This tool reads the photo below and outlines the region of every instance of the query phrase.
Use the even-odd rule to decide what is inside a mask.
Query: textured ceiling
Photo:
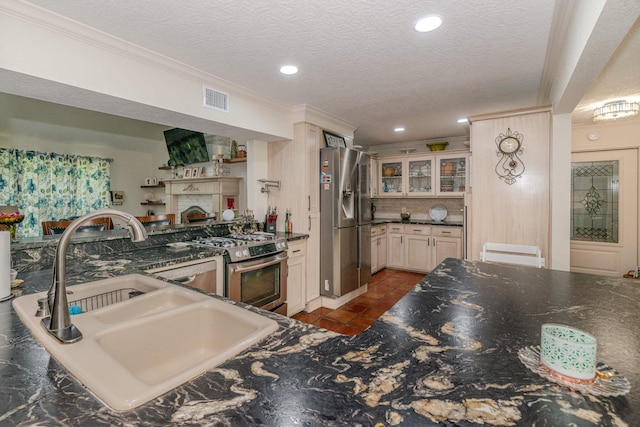
[[[140,1],[120,0],[33,0],[29,2],[120,38],[291,105],[309,104],[357,126],[355,143],[366,146],[396,142],[468,135],[468,126],[455,123],[458,118],[536,105],[556,0],[452,0],[408,1],[280,0],[276,1],[200,0],[181,1],[169,0]],[[444,18],[443,27],[431,33],[421,34],[413,30],[414,22],[428,14],[438,14]],[[277,71],[284,63],[295,63],[301,70],[296,76],[284,76]],[[399,134],[392,132],[395,126],[405,126],[406,132]]]

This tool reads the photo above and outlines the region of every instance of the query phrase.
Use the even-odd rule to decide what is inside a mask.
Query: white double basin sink
[[[88,389],[112,409],[119,411],[131,410],[223,363],[277,330],[279,325],[273,320],[216,298],[144,275],[132,274],[68,287],[68,301],[89,301],[125,289],[131,289],[144,294],[104,307],[71,316],[71,321],[83,334],[82,340],[71,344],[63,344],[50,335],[41,324],[42,317],[36,317],[37,300],[46,296],[46,292],[22,296],[13,301],[13,305],[21,320],[45,349]]]

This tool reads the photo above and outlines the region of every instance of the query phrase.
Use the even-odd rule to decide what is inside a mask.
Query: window
[[[605,161],[601,162],[584,162],[572,163],[572,177],[571,240],[617,243],[619,223],[618,212],[619,207],[618,198],[619,168],[618,161]]]
[[[110,204],[110,164],[112,160],[93,157],[66,155],[2,148],[0,152],[0,205],[17,205],[25,219],[18,227],[18,234],[25,237],[42,235],[41,222],[48,220],[58,220],[78,216],[99,209],[108,208]]]

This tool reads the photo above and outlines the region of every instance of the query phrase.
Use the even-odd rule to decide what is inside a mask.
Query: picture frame
[[[191,168],[185,168],[184,171],[183,178],[191,178],[192,170]]]
[[[125,192],[120,190],[112,190],[111,193],[111,199],[112,205],[121,205],[124,203],[125,199]]]
[[[201,173],[201,168],[199,167],[195,167],[197,168],[193,168],[192,171],[191,177],[194,178],[196,178],[200,177]]]
[[[346,143],[344,137],[323,130],[323,133],[325,141],[327,147],[346,147]]]

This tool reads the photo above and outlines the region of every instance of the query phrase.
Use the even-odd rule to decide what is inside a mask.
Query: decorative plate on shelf
[[[431,218],[435,221],[441,221],[445,219],[448,213],[447,209],[444,206],[440,205],[436,205],[432,207],[431,207],[429,211],[429,214]]]

